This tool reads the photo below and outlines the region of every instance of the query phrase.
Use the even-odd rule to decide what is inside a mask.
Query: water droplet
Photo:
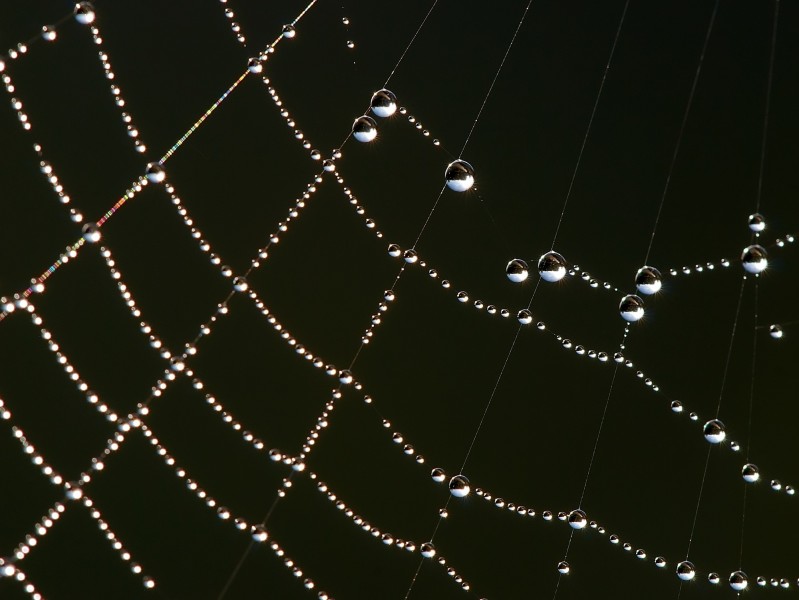
[[[354,41],[350,40],[348,40],[346,45],[349,49],[353,49],[355,46],[355,45]]]
[[[566,262],[563,256],[556,252],[552,251],[546,253],[539,258],[538,265],[539,274],[544,281],[551,282],[555,282],[561,280],[566,274]]]
[[[568,562],[564,561],[560,561],[557,566],[557,569],[560,574],[568,574],[570,571],[570,566]]]
[[[703,433],[706,440],[711,443],[716,444],[720,443],[726,438],[725,426],[719,419],[714,419],[706,422],[703,428]]]
[[[67,484],[66,497],[71,500],[79,500],[83,498],[83,492],[78,482],[74,482]]]
[[[435,556],[436,552],[435,547],[432,542],[426,542],[421,544],[420,548],[420,552],[423,557],[427,558],[431,558]]]
[[[448,165],[445,172],[446,185],[452,190],[458,192],[464,192],[471,188],[474,184],[474,169],[468,162],[461,160],[455,160]]]
[[[750,273],[757,274],[762,272],[768,267],[767,252],[761,245],[752,245],[745,248],[741,256],[743,268]]]
[[[336,169],[335,161],[331,159],[327,159],[323,161],[323,170],[327,172],[334,172]]]
[[[360,117],[359,117],[354,121],[352,129],[353,137],[360,142],[372,142],[377,136],[377,129],[376,122],[370,117],[365,115]]]
[[[677,565],[676,572],[678,578],[684,581],[688,581],[694,578],[696,573],[694,565],[689,561],[682,561]]]
[[[388,248],[388,254],[392,257],[399,257],[402,253],[401,248],[396,244],[390,244]]]
[[[42,38],[46,41],[54,41],[57,36],[55,29],[49,26],[43,26],[42,29]]]
[[[91,24],[95,19],[96,15],[92,3],[87,1],[76,3],[74,10],[74,16],[77,22],[81,24]]]
[[[457,475],[450,478],[449,487],[452,496],[459,498],[467,496],[470,492],[470,482],[464,475]]]
[[[635,322],[641,319],[644,315],[644,305],[642,300],[639,296],[633,295],[626,295],[621,301],[619,305],[619,311],[623,319],[629,322]]]
[[[290,24],[285,24],[282,29],[282,37],[290,39],[296,37],[296,30],[294,26]]]
[[[513,259],[506,265],[506,276],[511,282],[518,283],[525,281],[528,277],[529,273],[528,270],[528,266],[526,262],[520,259]]]
[[[371,99],[370,106],[372,112],[377,116],[383,118],[392,116],[397,111],[397,100],[394,93],[386,89],[381,89],[373,94]]]
[[[253,74],[260,74],[263,70],[263,65],[261,60],[257,58],[250,58],[247,67],[249,72]]]
[[[769,327],[769,335],[774,339],[779,339],[783,337],[784,333],[782,328],[779,324],[774,324]]]
[[[434,468],[431,473],[432,480],[436,482],[441,483],[446,479],[446,475],[444,470],[440,468]]]
[[[671,402],[671,410],[676,413],[680,413],[683,411],[683,407],[681,402],[676,400]]]
[[[637,271],[635,282],[637,290],[641,293],[647,295],[651,295],[656,293],[661,290],[662,280],[661,274],[655,267],[645,266]]]
[[[663,557],[659,556],[657,557],[656,557],[654,562],[656,567],[660,568],[664,568],[667,564],[665,559]]]
[[[708,582],[712,584],[718,584],[720,581],[720,576],[716,573],[709,573],[708,576]]]
[[[570,526],[574,529],[582,529],[586,527],[587,523],[587,517],[585,512],[581,510],[577,509],[570,512],[568,516],[568,521]]]
[[[762,215],[758,213],[754,213],[749,216],[748,221],[748,225],[750,230],[757,233],[761,232],[765,229],[766,225],[765,219]]]
[[[238,276],[233,279],[233,286],[235,291],[239,292],[243,292],[247,291],[248,287],[248,283],[245,277],[241,276]]]
[[[758,481],[760,476],[759,469],[755,464],[748,463],[743,466],[742,471],[742,476],[745,481],[751,483]]]
[[[418,262],[418,256],[415,250],[409,249],[403,253],[403,257],[406,263],[411,264]]]
[[[345,26],[349,25],[350,21],[349,18],[345,17],[342,18],[342,22]]]
[[[260,543],[264,542],[268,539],[268,535],[267,531],[264,526],[260,525],[252,526],[252,536],[253,540]]]
[[[729,583],[731,588],[736,591],[741,591],[747,588],[748,584],[748,578],[746,574],[741,571],[736,571],[730,574]]]
[[[533,317],[531,313],[528,309],[521,309],[517,314],[517,318],[520,324],[525,325],[532,323]]]
[[[146,168],[146,176],[148,181],[152,183],[160,183],[164,181],[166,176],[166,173],[160,163],[149,163]]]
[[[101,237],[101,233],[99,227],[94,223],[86,223],[82,228],[82,234],[86,242],[93,243],[100,241]]]

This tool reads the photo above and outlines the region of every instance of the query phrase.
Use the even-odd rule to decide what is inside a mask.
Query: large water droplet
[[[774,339],[779,339],[783,337],[784,333],[782,328],[779,324],[774,324],[769,327],[769,335]]]
[[[747,272],[755,274],[763,272],[768,266],[767,252],[761,245],[751,245],[744,249],[741,258],[743,267]]]
[[[253,540],[260,543],[265,542],[268,538],[268,534],[264,526],[260,525],[257,525],[252,527],[252,536]]]
[[[558,564],[557,569],[560,574],[568,574],[570,571],[570,566],[568,562],[564,561],[560,561]]]
[[[282,29],[282,37],[289,39],[296,37],[296,30],[294,26],[290,24],[285,24]]]
[[[521,309],[517,314],[517,318],[520,324],[524,325],[528,325],[532,323],[533,317],[531,312],[527,309]]]
[[[446,477],[445,471],[440,468],[434,468],[431,473],[431,477],[435,482],[440,483],[444,481]]]
[[[74,10],[74,16],[77,22],[81,24],[91,24],[95,19],[96,15],[92,3],[87,1],[76,3]]]
[[[637,271],[635,282],[637,290],[641,293],[647,295],[651,295],[660,291],[662,283],[661,274],[655,267],[645,266]]]
[[[570,526],[575,529],[581,529],[585,528],[588,523],[586,513],[581,510],[577,509],[570,512],[568,516],[568,521]]]
[[[759,469],[755,464],[748,463],[743,466],[742,471],[742,476],[745,481],[751,483],[758,481],[760,477]]]
[[[455,192],[464,192],[471,188],[474,184],[474,169],[468,162],[461,160],[455,160],[447,166],[445,173],[446,185]]]
[[[736,571],[730,574],[729,583],[731,588],[736,591],[741,591],[747,588],[748,584],[748,577],[744,572],[740,571]]]
[[[619,312],[623,319],[629,322],[635,322],[641,319],[644,315],[644,304],[641,298],[635,295],[626,295],[621,301],[619,305]]]
[[[164,181],[166,176],[166,172],[160,163],[149,163],[146,168],[146,177],[149,182],[154,183],[160,183]]]
[[[677,565],[676,572],[678,578],[684,581],[688,581],[694,578],[696,573],[694,565],[689,561],[682,561]]]
[[[359,117],[354,121],[352,129],[353,137],[360,142],[371,142],[377,137],[377,129],[376,122],[370,117],[365,115],[360,117]]]
[[[551,282],[556,282],[562,279],[566,274],[566,262],[563,256],[556,252],[551,251],[544,254],[539,258],[538,265],[539,274],[544,281]]]
[[[431,542],[426,542],[421,544],[420,548],[420,552],[423,557],[427,558],[431,558],[435,556],[436,552],[435,545]]]
[[[253,74],[260,74],[263,70],[263,65],[261,60],[257,58],[249,58],[247,67],[249,72]]]
[[[397,109],[397,100],[395,94],[386,89],[381,89],[373,94],[370,105],[372,112],[377,116],[383,118],[389,117],[395,113]]]
[[[709,442],[715,444],[721,443],[726,437],[725,425],[719,419],[714,419],[705,423],[703,430],[704,437]]]
[[[470,492],[470,482],[464,475],[457,475],[450,478],[449,487],[452,496],[459,498],[467,496]]]
[[[765,229],[766,225],[765,219],[762,215],[758,213],[754,213],[749,216],[748,221],[748,225],[750,230],[757,233],[761,232]]]
[[[86,223],[82,228],[82,234],[86,242],[93,243],[100,241],[101,235],[100,228],[94,223]]]
[[[529,272],[527,263],[520,259],[513,259],[506,265],[506,275],[511,282],[518,283],[523,282],[528,278]]]

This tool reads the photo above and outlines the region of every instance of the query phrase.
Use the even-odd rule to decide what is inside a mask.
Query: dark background
[[[428,476],[433,466],[458,473],[518,325],[455,301],[456,290],[515,312],[528,304],[536,278],[515,286],[503,274],[509,258],[537,259],[551,242],[624,3],[535,0],[463,155],[477,170],[478,192],[444,193],[416,249],[454,285],[446,291],[414,265],[395,286],[397,298],[353,368],[363,392],[347,389],[307,463],[341,499],[381,530],[421,543],[430,537],[449,493]],[[576,532],[567,556],[573,571],[559,582],[558,598],[676,598],[680,585],[673,568],[685,555],[707,454],[700,423],[715,417],[741,284],[740,251],[751,240],[746,217],[755,210],[774,2],[721,2],[649,262],[663,271],[730,258],[731,268],[668,278],[629,337],[625,353],[637,367],[619,369],[583,504],[588,516],[648,555],[642,562],[592,530]],[[123,96],[149,151],[140,156],[128,139],[86,27],[67,20],[53,43],[38,42],[8,68],[34,129],[24,134],[9,104],[0,113],[2,211],[0,294],[19,292],[81,234],[41,174],[31,144],[38,140],[76,207],[91,221],[103,215],[150,160],[157,160],[303,7],[304,2],[229,0],[249,47],[237,44],[219,2],[97,1],[98,23]],[[392,285],[400,263],[385,252],[389,242],[411,247],[443,184],[443,169],[463,144],[526,3],[441,0],[388,85],[432,134],[427,140],[400,115],[380,121],[375,143],[347,142],[337,169],[385,237],[376,240],[329,174],[249,283],[298,342],[340,368],[349,364],[384,290]],[[464,471],[474,485],[539,512],[526,520],[475,497],[454,500],[434,539],[439,552],[473,585],[468,595],[428,560],[421,570],[411,598],[550,598],[571,530],[563,523],[542,521],[541,511],[571,511],[579,501],[614,368],[564,350],[550,334],[523,329]],[[616,307],[643,261],[714,2],[683,0],[664,3],[632,1],[555,249],[571,261],[619,287],[620,293],[592,289],[578,278],[540,285],[531,310],[551,331],[594,349],[615,352],[624,328]],[[794,595],[797,589],[796,498],[769,490],[768,479],[798,483],[795,374],[798,327],[777,342],[755,326],[754,280],[744,290],[719,417],[743,450],[713,447],[690,555],[698,579],[682,586],[682,598],[731,597],[725,577],[740,566],[751,576],[791,578],[791,590],[755,588],[745,594]],[[47,598],[217,598],[250,539],[213,515],[135,433],[86,489],[125,545],[159,585],[148,593],[110,548],[84,509],[73,505],[21,565]],[[243,272],[320,168],[287,127],[261,81],[251,75],[167,163],[168,177],[200,230],[233,272]],[[430,4],[319,1],[297,26],[297,37],[279,43],[264,72],[313,147],[329,157],[390,73]],[[241,293],[189,364],[225,407],[270,447],[294,454],[338,383],[296,355]],[[144,317],[173,352],[191,339],[232,287],[193,240],[161,186],[148,186],[101,230]],[[146,399],[165,366],[123,303],[95,245],[49,279],[46,293],[33,299],[47,326],[82,376],[112,409],[124,414]],[[318,586],[337,598],[404,598],[420,558],[362,532],[314,489],[307,477],[298,476],[267,522],[270,533]],[[37,449],[66,477],[77,476],[114,431],[67,378],[27,317],[18,313],[0,323],[0,395]],[[183,377],[152,403],[149,424],[180,464],[215,498],[251,523],[262,520],[289,468],[269,461],[228,428]],[[799,5],[781,3],[761,207],[768,224],[762,243],[798,230]],[[21,452],[7,422],[0,444],[5,479],[0,499],[0,555],[9,553],[60,495]],[[758,325],[793,321],[799,312],[796,249],[771,249],[769,270],[759,279]],[[311,598],[265,546],[251,551],[226,598]],[[68,1],[32,0],[3,10],[0,47],[10,48],[71,11]],[[744,484],[739,473],[748,450],[766,480],[749,486],[742,557],[739,564]],[[421,468],[389,440],[396,429],[427,458]],[[698,425],[668,410],[673,398],[700,414]],[[20,584],[0,580],[0,598],[24,597]],[[656,394],[634,376],[639,367],[660,386]],[[393,426],[385,431],[362,393]],[[707,584],[709,571],[721,573],[722,585]],[[667,557],[667,569],[654,568],[655,555]],[[755,355],[751,438],[748,424]]]

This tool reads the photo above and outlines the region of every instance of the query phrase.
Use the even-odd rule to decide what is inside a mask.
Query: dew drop
[[[689,561],[682,561],[677,565],[676,572],[678,578],[684,581],[689,581],[693,579],[696,573],[694,565]]]
[[[352,128],[353,137],[358,141],[364,143],[373,141],[377,136],[377,129],[376,122],[370,117],[365,115],[357,118],[354,122]]]
[[[719,419],[712,419],[714,420],[707,421],[703,427],[703,433],[706,440],[711,443],[716,444],[721,443],[726,437],[725,425]]]
[[[91,243],[95,243],[101,240],[101,234],[100,229],[95,223],[86,223],[82,228],[82,234],[85,241]]]
[[[626,295],[621,301],[619,305],[619,312],[623,319],[629,322],[635,322],[641,319],[644,315],[644,305],[642,299],[635,295]]]
[[[469,479],[462,475],[456,475],[451,478],[448,486],[453,497],[462,498],[469,494],[471,490]]]
[[[452,190],[458,192],[464,192],[471,188],[474,184],[474,169],[468,162],[461,160],[455,160],[446,167],[445,175],[446,185]]]
[[[568,516],[568,522],[570,526],[574,529],[581,529],[585,528],[588,523],[586,513],[583,511],[578,509],[570,512]]]
[[[93,23],[96,17],[94,7],[91,2],[85,1],[76,4],[74,10],[74,16],[77,22],[84,25]]]
[[[759,468],[755,465],[750,463],[746,463],[742,468],[742,476],[745,481],[751,483],[758,481],[760,476],[759,472]]]
[[[563,256],[556,252],[551,251],[544,254],[539,258],[538,265],[539,274],[544,281],[551,282],[556,282],[561,280],[566,274],[566,262]]]
[[[736,591],[741,591],[747,588],[748,584],[748,578],[746,574],[741,571],[736,571],[730,574],[729,583],[731,588]]]
[[[749,216],[748,221],[748,225],[750,230],[757,233],[761,232],[765,229],[766,225],[765,219],[762,215],[758,213],[754,213]]]
[[[386,89],[381,89],[373,94],[370,103],[371,112],[379,117],[384,118],[392,116],[397,111],[397,100],[394,93]]]
[[[520,259],[513,259],[506,265],[506,276],[511,282],[520,283],[526,280],[529,274],[527,263]]]
[[[651,295],[660,291],[662,284],[662,279],[661,274],[655,267],[645,266],[638,270],[635,280],[636,287],[639,292],[646,295]]]
[[[767,252],[761,245],[752,245],[745,248],[741,256],[742,264],[743,268],[748,272],[754,274],[758,274],[764,271],[768,265]]]
[[[160,183],[164,181],[166,176],[166,173],[160,163],[149,163],[146,168],[146,177],[149,182],[154,183]]]
[[[423,557],[428,558],[433,558],[436,553],[435,547],[432,542],[426,542],[421,544],[420,548],[420,552]]]

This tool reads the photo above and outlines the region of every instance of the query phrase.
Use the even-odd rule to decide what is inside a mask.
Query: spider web
[[[633,366],[613,361],[625,328],[616,309],[645,253],[713,3],[630,8],[555,247],[574,272],[558,285],[540,283],[531,306],[532,324],[520,327],[515,315],[529,303],[536,282],[512,285],[501,271],[510,258],[535,259],[549,249],[623,6],[533,4],[499,70],[527,2],[498,7],[444,5],[411,7],[341,6],[324,3],[96,3],[96,23],[81,26],[59,1],[16,10],[2,27],[9,108],[3,114],[4,250],[0,288],[10,306],[0,324],[6,489],[2,497],[3,597],[310,598],[610,597],[633,591],[657,598],[704,597],[739,567],[749,575],[749,588],[798,585],[791,547],[796,500],[785,487],[797,481],[791,377],[796,268],[789,233],[797,227],[794,177],[796,15],[782,6],[773,84],[767,85],[773,7],[720,7],[649,261],[665,273],[663,293],[646,301],[647,316],[626,335],[623,355]],[[755,209],[766,89],[773,89],[762,199],[770,267],[763,276],[742,281],[739,255],[752,238],[745,219]],[[378,138],[368,145],[346,137],[386,77],[403,110],[378,122]],[[477,189],[461,194],[442,189],[444,169],[467,138],[464,156],[477,169]],[[472,493],[459,500],[430,478],[433,467],[455,476],[466,458]],[[98,242],[64,250],[80,238],[82,223],[100,220],[121,197]],[[700,425],[717,416],[727,424],[728,442],[709,451]],[[573,532],[557,515],[580,507],[599,525]],[[61,255],[42,292],[13,299]],[[761,481],[745,486],[739,474],[746,457],[761,467]],[[698,567],[696,580],[682,585],[673,571],[687,557]],[[163,184],[145,181],[145,165],[165,155]],[[409,250],[416,239],[417,263],[385,253],[390,243]],[[247,72],[247,60],[272,45],[261,74]],[[310,156],[328,159],[341,147],[334,173]],[[421,559],[420,548],[434,536],[436,557]],[[768,324],[784,323],[785,339],[770,339]],[[253,543],[253,528],[264,522],[270,539]],[[294,38],[280,38],[281,28],[299,17]],[[37,32],[53,23],[57,37],[48,43]],[[246,273],[247,291],[234,291],[234,278]],[[560,577],[555,565],[566,558],[572,572]],[[72,497],[81,472],[92,476]]]

